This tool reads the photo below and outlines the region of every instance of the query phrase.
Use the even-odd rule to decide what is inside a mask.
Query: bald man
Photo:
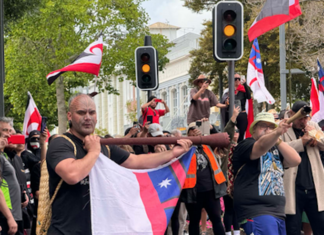
[[[109,148],[100,144],[100,137],[93,134],[97,120],[96,107],[92,98],[84,94],[78,94],[69,101],[69,111],[67,115],[70,127],[70,130],[64,135],[70,139],[73,143],[63,137],[58,137],[52,141],[49,147],[47,155],[47,163],[49,175],[49,180],[50,196],[52,197],[60,179],[63,179],[63,183],[52,205],[52,218],[50,227],[47,234],[78,234],[91,235],[91,226],[89,186],[89,173],[98,158],[100,153],[102,153],[118,164],[126,168],[137,169],[153,168],[165,163],[189,150],[193,142],[186,140],[178,140],[179,145],[168,151],[161,153],[137,155],[131,154],[121,149],[116,146],[110,145]],[[76,157],[74,154],[74,144],[76,148]]]

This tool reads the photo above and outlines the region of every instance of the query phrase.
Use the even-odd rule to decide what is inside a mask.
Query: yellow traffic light
[[[150,70],[150,66],[148,64],[144,64],[142,67],[142,71],[145,73],[148,73]]]
[[[230,37],[234,35],[235,33],[235,27],[232,25],[226,25],[224,29],[224,34],[228,37]]]

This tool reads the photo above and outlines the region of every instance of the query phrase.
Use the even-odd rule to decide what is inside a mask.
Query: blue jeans
[[[286,231],[285,222],[283,219],[281,219],[268,215],[261,215],[263,216],[258,216],[248,220],[247,223],[241,225],[247,235],[286,235]]]

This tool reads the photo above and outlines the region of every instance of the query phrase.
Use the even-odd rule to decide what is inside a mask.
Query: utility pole
[[[4,109],[4,88],[5,76],[4,57],[4,5],[3,0],[1,0],[0,3],[0,117],[1,117],[5,116]]]

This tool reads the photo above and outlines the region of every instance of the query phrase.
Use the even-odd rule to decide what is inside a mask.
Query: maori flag
[[[261,35],[287,22],[297,17],[302,14],[299,3],[299,0],[267,0],[261,11],[258,16],[253,23],[248,32],[248,35],[250,42]]]
[[[103,40],[101,35],[98,40],[90,44],[74,61],[74,62],[67,66],[61,69],[54,71],[50,73],[46,76],[49,86],[50,85],[62,74],[65,72],[70,71],[74,71],[88,73],[98,76],[101,64],[102,59],[103,47]]]

